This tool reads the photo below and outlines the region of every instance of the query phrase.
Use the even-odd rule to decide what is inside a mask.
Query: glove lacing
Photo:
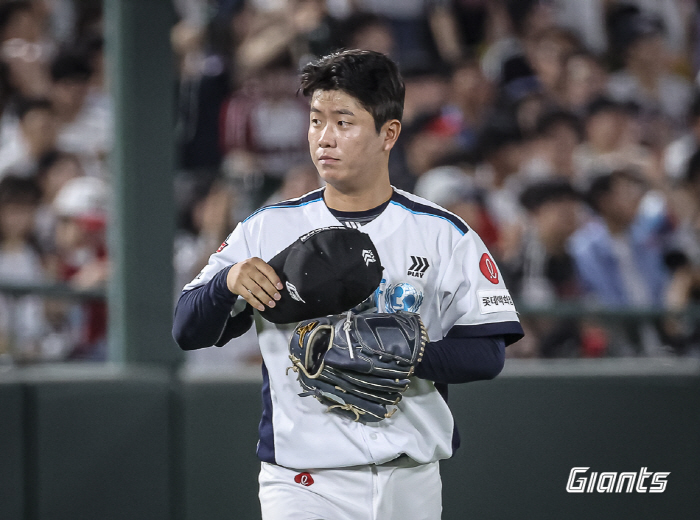
[[[352,311],[348,309],[347,313],[346,320],[343,326],[343,330],[345,331],[346,340],[348,347],[350,358],[354,360],[355,358],[354,353],[354,349],[351,342],[350,333],[351,322],[350,321],[352,315]]]

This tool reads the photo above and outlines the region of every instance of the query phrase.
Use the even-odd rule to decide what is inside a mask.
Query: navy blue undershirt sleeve
[[[174,315],[172,335],[179,346],[184,350],[193,350],[213,346],[222,346],[233,338],[239,336],[248,330],[253,323],[252,308],[248,305],[245,310],[235,316],[231,316],[231,310],[238,297],[227,288],[226,278],[231,265],[218,273],[206,284],[182,293],[178,301]]]
[[[426,344],[424,358],[416,368],[415,373],[417,377],[441,383],[457,384],[480,380],[492,379],[500,373],[504,365],[505,359],[505,338],[501,336],[488,336],[486,337],[460,338],[447,338]]]

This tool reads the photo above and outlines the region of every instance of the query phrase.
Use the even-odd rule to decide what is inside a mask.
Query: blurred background
[[[174,205],[173,296],[195,276],[238,221],[263,204],[298,196],[320,185],[306,145],[307,101],[297,93],[298,69],[311,60],[340,48],[365,48],[387,53],[399,63],[407,86],[403,132],[390,164],[393,185],[433,200],[463,217],[492,250],[519,308],[528,335],[507,354],[525,358],[663,356],[699,357],[700,237],[700,100],[697,75],[700,67],[700,9],[692,0],[585,1],[369,0],[174,0],[170,42],[173,58],[174,143],[172,169]],[[82,0],[1,1],[0,6],[0,364],[21,364],[108,359],[108,304],[98,298],[110,279],[109,217],[114,183],[114,110],[105,63],[104,16],[101,2]],[[187,363],[259,364],[252,334],[225,351],[193,353]],[[64,291],[19,291],[18,284],[60,285]],[[64,298],[74,288],[82,300]]]
[[[402,133],[389,161],[392,185],[434,201],[464,218],[489,247],[517,304],[526,337],[507,349],[506,371],[492,386],[469,385],[450,394],[469,459],[452,459],[443,471],[466,486],[446,487],[446,518],[520,518],[530,505],[533,518],[562,518],[542,503],[564,505],[565,517],[640,518],[672,509],[669,518],[693,518],[700,510],[697,494],[691,491],[700,462],[700,5],[691,0],[39,0],[0,0],[0,426],[0,503],[0,518],[254,518],[255,498],[255,427],[259,418],[260,357],[254,329],[224,347],[181,354],[169,336],[171,313],[182,287],[193,279],[236,224],[261,205],[296,197],[320,186],[307,145],[308,103],[298,92],[298,70],[311,60],[343,47],[384,51],[398,62],[407,86]],[[573,504],[563,490],[570,466],[595,466],[597,471],[637,471],[655,461],[655,471],[672,471],[668,493],[650,503],[633,496]],[[511,501],[493,505],[504,489],[516,490]],[[487,439],[502,451],[483,451]]]

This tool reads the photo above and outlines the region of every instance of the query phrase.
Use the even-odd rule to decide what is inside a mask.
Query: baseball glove
[[[395,313],[377,313],[358,315],[349,311],[343,314],[302,321],[296,327],[289,344],[290,358],[303,391],[300,396],[314,396],[331,411],[361,422],[375,422],[390,417],[396,410],[386,408],[398,404],[409,385],[409,378],[422,358],[428,338],[425,328],[418,314],[400,311]]]

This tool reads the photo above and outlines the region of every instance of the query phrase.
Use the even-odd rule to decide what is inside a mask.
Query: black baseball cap
[[[305,234],[267,262],[276,272],[285,288],[280,292],[281,298],[274,308],[267,308],[260,315],[271,322],[279,324],[290,323],[344,312],[358,305],[368,298],[380,284],[383,270],[378,253],[369,235],[359,230],[340,226],[317,229]]]

